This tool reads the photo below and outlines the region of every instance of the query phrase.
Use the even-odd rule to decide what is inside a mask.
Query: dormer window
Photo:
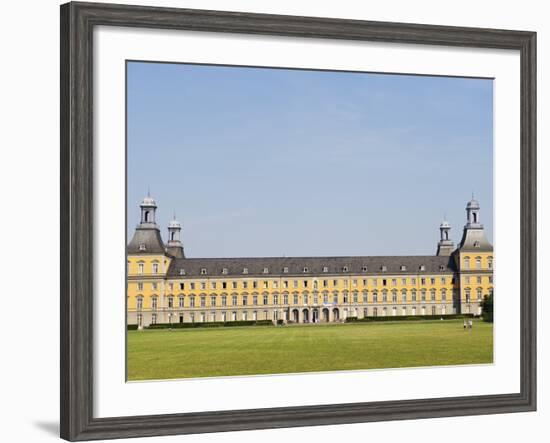
[[[425,271],[425,265],[420,265],[419,270],[421,271]]]
[[[478,248],[480,247],[480,243],[479,241],[475,241],[474,243],[474,247]]]
[[[263,274],[267,274],[269,273],[269,269],[266,267],[264,268],[263,269]]]
[[[349,270],[348,266],[344,266],[342,269],[343,272],[348,272]]]
[[[362,272],[367,272],[368,269],[367,266],[362,266]]]
[[[445,266],[444,265],[440,265],[439,269],[440,271],[444,271],[445,270]]]
[[[222,270],[222,274],[225,275],[229,274],[228,273],[228,269],[227,268],[223,268]]]
[[[186,275],[186,272],[184,268],[180,268],[179,271],[179,275]]]
[[[386,272],[387,270],[387,266],[383,265],[382,267],[381,265],[381,270],[382,272]]]
[[[310,272],[309,271],[308,267],[304,267],[303,270],[304,273]]]
[[[200,270],[201,275],[206,275],[207,273],[207,272],[206,268],[201,268],[201,272]]]
[[[248,268],[243,268],[243,274],[248,274]]]
[[[326,266],[324,267],[323,268],[323,273],[328,273],[328,267]]]
[[[283,269],[283,273],[288,273],[289,272],[289,268],[288,267],[284,267]]]
[[[146,249],[146,245],[142,243],[140,244],[139,245],[139,251],[145,251]]]
[[[400,268],[401,271],[406,271],[407,269],[405,265],[401,265]]]

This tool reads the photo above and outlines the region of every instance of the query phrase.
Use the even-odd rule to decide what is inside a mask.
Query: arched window
[[[493,258],[494,257],[490,256],[488,258],[488,268],[491,269],[493,268]]]
[[[476,269],[481,269],[481,257],[476,257]]]
[[[149,210],[145,211],[144,216],[144,220],[145,222],[149,222],[149,211],[147,211]]]
[[[465,257],[464,260],[464,267],[465,269],[469,269],[470,267],[470,257]]]

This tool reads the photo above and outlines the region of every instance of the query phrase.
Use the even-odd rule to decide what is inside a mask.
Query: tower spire
[[[185,258],[183,246],[180,236],[181,234],[181,224],[177,221],[175,211],[174,211],[173,215],[173,219],[169,222],[168,227],[168,233],[167,252],[171,255],[177,258]]]

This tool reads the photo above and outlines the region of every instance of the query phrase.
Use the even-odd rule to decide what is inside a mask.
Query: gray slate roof
[[[242,258],[185,258],[172,260],[167,275],[174,278],[206,277],[213,276],[217,277],[268,276],[300,276],[329,274],[366,274],[409,274],[413,273],[428,274],[448,273],[456,271],[454,257],[444,256],[349,256],[347,257],[264,257]],[[323,272],[323,267],[328,267],[328,272]],[[248,268],[248,274],[243,273],[244,268]],[[206,269],[206,274],[201,273],[201,269]],[[284,267],[288,267],[288,272],[284,272]],[[223,268],[227,269],[227,274],[223,273]],[[180,269],[185,270],[185,274],[181,274]],[[425,270],[420,270],[421,266],[425,266]],[[268,273],[264,273],[264,268],[268,269]],[[367,270],[362,270],[365,265]],[[400,266],[405,266],[404,271]],[[303,272],[306,267],[308,272]],[[384,265],[386,270],[382,271]],[[343,270],[347,266],[347,271]]]
[[[138,226],[135,231],[132,239],[128,245],[127,249],[127,253],[131,254],[140,253],[158,253],[165,254],[165,247],[159,230],[154,228],[141,228]],[[145,245],[145,250],[140,249],[140,245]]]
[[[459,249],[462,251],[477,251],[484,252],[493,251],[493,247],[486,238],[484,230],[481,228],[472,228],[468,229],[464,229],[463,236],[459,245]]]

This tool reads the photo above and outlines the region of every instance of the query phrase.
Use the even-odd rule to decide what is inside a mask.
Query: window
[[[289,272],[289,268],[288,267],[284,267],[283,269],[283,273],[288,273]]]
[[[242,304],[243,306],[247,306],[248,302],[248,296],[244,295],[242,297]]]
[[[440,271],[444,271],[445,270],[445,266],[444,265],[440,265],[439,268]]]
[[[180,290],[184,290],[185,286],[186,285],[182,282],[180,282],[179,286]]]
[[[323,273],[328,273],[328,268],[329,267],[325,266],[323,268]]]
[[[274,281],[273,282],[273,288],[276,289],[278,288],[278,281],[276,280]]]
[[[323,302],[324,304],[328,304],[328,293],[324,292],[326,293],[323,293]]]
[[[206,305],[206,298],[205,296],[201,296],[200,299],[200,305],[201,307],[205,307]]]
[[[181,308],[185,307],[184,306],[184,298],[183,296],[179,296],[179,300],[177,301],[179,301],[178,306]]]
[[[382,285],[385,286],[387,285],[387,280],[385,279],[382,280]]]
[[[168,308],[172,308],[174,307],[173,304],[174,300],[173,297],[169,297],[168,300]]]
[[[443,277],[441,279],[441,284],[446,284],[446,279],[447,278]]]
[[[225,282],[222,282],[222,289],[227,289],[227,282],[223,281]]]
[[[255,295],[253,297],[253,305],[257,305],[258,303],[258,297],[259,296]]]
[[[283,281],[283,288],[285,288],[285,289],[289,287],[288,281]]]
[[[264,289],[268,289],[269,286],[268,281],[264,281],[263,283],[263,287]]]
[[[477,300],[480,301],[481,301],[482,297],[482,290],[483,289],[479,288],[477,290]]]
[[[493,257],[489,256],[487,260],[488,260],[488,268],[491,269],[493,268]]]
[[[400,268],[401,271],[406,271],[407,269],[405,265],[401,265]]]
[[[377,280],[375,277],[373,280],[372,278],[372,284],[373,286],[377,286],[378,281]]]
[[[139,251],[145,251],[146,249],[146,248],[145,244],[141,243],[143,244],[139,244]]]
[[[411,283],[412,285],[416,285],[416,278],[411,278]]]
[[[152,270],[153,274],[157,274],[159,268],[157,263],[153,263],[152,266]]]
[[[238,286],[236,281],[233,281],[232,284],[232,289],[237,289]]]
[[[216,287],[217,283],[214,281],[211,282],[211,287],[212,289],[216,289]]]
[[[392,279],[392,286],[397,286],[397,279]]]
[[[136,301],[137,305],[137,310],[142,310],[143,308],[143,298],[140,296],[141,297],[137,297]]]
[[[293,296],[293,304],[297,305],[298,303],[298,296],[299,295],[295,294]]]
[[[476,257],[476,269],[481,269],[481,259],[480,257]]]
[[[293,286],[294,288],[298,288],[298,281],[296,280],[293,281]]]
[[[413,289],[411,292],[411,298],[412,302],[416,302],[417,300],[417,294],[416,290]]]
[[[287,305],[288,303],[288,294],[284,294],[283,297],[283,304]]]
[[[387,266],[383,265],[382,267],[381,265],[381,270],[382,272],[386,272],[387,270]]]
[[[181,268],[179,270],[179,275],[185,275],[186,273],[185,269]]]
[[[338,286],[338,280],[333,280],[333,286]]]
[[[435,278],[430,278],[430,281],[431,285],[435,285]]]
[[[206,289],[206,282],[201,282],[200,285],[201,289],[204,290]]]
[[[373,292],[373,303],[378,303],[378,294],[375,290],[375,292]]]
[[[348,294],[347,292],[343,292],[343,303],[348,303]]]
[[[244,274],[248,274],[248,268],[243,268],[242,274],[243,273]]]
[[[367,266],[362,266],[362,272],[367,272],[368,269]]]
[[[190,302],[189,306],[192,308],[196,307],[195,306],[195,297],[193,296],[191,296],[189,300]]]
[[[304,288],[307,288],[308,286],[308,281],[306,280],[304,280],[303,283]]]
[[[310,272],[309,271],[308,267],[304,267],[303,270],[304,273]]]
[[[142,263],[138,263],[138,274],[141,275],[144,273],[144,264]]]
[[[338,295],[339,294],[335,293],[333,295],[333,302],[334,304],[338,304]]]
[[[466,301],[468,303],[470,302],[471,296],[470,289],[466,289],[465,291]]]
[[[402,285],[406,285],[407,278],[406,280],[406,278],[402,278],[401,283]]]
[[[242,284],[243,288],[246,289],[248,288],[248,282],[246,281],[245,280]]]
[[[169,283],[169,287],[171,291],[172,289],[173,291],[174,285],[173,283]]]
[[[363,303],[368,303],[368,293],[369,292],[365,291],[363,293]]]
[[[314,289],[318,289],[318,282],[319,281],[315,280],[313,282],[313,287]]]
[[[193,290],[195,289],[195,282],[191,282],[190,285],[190,289]]]
[[[274,305],[278,305],[279,301],[278,295],[273,295],[273,303]]]
[[[434,316],[436,315],[436,308],[437,307],[433,306],[431,308],[431,315]]]
[[[201,268],[200,274],[202,275],[206,275],[207,273],[207,272],[206,268]]]
[[[436,293],[435,289],[432,289],[430,292],[431,301],[435,301],[436,299]]]
[[[253,289],[257,289],[258,287],[258,283],[257,281],[253,281]]]
[[[152,288],[153,290],[157,290],[158,286],[159,285],[155,282],[152,283]]]
[[[476,280],[477,280],[477,284],[481,284],[482,282],[482,277],[480,276],[478,276]]]
[[[420,265],[419,270],[421,271],[425,271],[425,265]]]
[[[401,293],[402,295],[402,303],[406,303],[407,299],[407,292],[404,288],[404,291],[403,289]]]
[[[211,296],[211,300],[210,305],[213,307],[217,306],[216,305],[216,296]]]
[[[263,274],[267,274],[269,273],[269,269],[266,267],[264,267],[263,270]]]
[[[348,266],[344,266],[342,269],[343,272],[348,272],[349,270]]]
[[[421,278],[421,285],[425,285],[426,283],[426,279],[425,278]]]
[[[157,322],[157,314],[152,314],[152,319],[151,323],[154,324],[158,323]]]
[[[469,269],[470,267],[470,259],[469,257],[465,257],[464,260],[464,267],[465,269]]]
[[[232,305],[235,306],[237,305],[237,297],[238,296],[234,295],[232,297]]]
[[[221,305],[223,306],[227,306],[227,296],[223,295],[221,298]]]
[[[393,290],[395,291],[392,291],[392,301],[393,303],[397,303],[397,291]]]
[[[378,310],[375,306],[373,309],[373,316],[376,317],[377,317],[378,313]]]
[[[152,309],[157,309],[158,305],[158,299],[155,295],[154,297],[152,297],[151,301],[151,305]]]
[[[447,300],[446,289],[442,289],[441,292],[441,299],[442,301],[446,301]]]
[[[137,285],[137,289],[140,291],[144,290],[143,289],[143,284],[142,282],[138,282]]]
[[[268,296],[269,295],[265,294],[263,296],[263,305],[267,305],[268,303]]]
[[[427,290],[423,289],[421,291],[421,301],[426,301],[426,291]]]
[[[229,274],[228,273],[228,269],[227,268],[223,268],[222,270],[222,274],[225,275]]]

